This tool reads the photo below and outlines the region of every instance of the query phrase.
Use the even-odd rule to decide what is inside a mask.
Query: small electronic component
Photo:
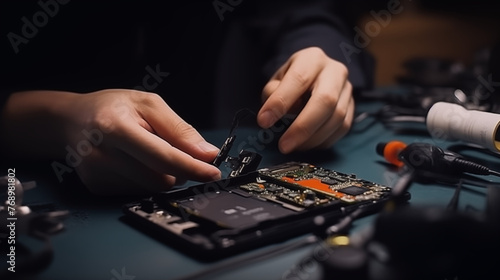
[[[225,141],[219,152],[216,157],[213,161],[212,164],[217,167],[219,167],[228,157],[228,155],[233,144],[236,138],[236,136],[234,135],[230,135]]]
[[[229,156],[225,160],[230,164],[229,166],[232,170],[228,176],[229,177],[234,177],[254,171],[257,169],[262,157],[260,154],[244,150],[243,149],[237,157],[233,157]]]

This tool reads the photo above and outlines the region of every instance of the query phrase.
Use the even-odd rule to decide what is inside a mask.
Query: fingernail
[[[222,178],[221,173],[219,170],[218,172],[212,175],[212,180],[215,181],[220,180]]]
[[[280,151],[284,154],[288,154],[289,153],[293,150],[294,146],[294,144],[292,140],[290,139],[283,139],[279,144]]]
[[[261,124],[264,128],[268,128],[272,126],[277,120],[277,119],[273,112],[269,111],[264,111],[261,115],[260,120],[261,118]]]
[[[200,142],[199,145],[200,149],[205,152],[208,153],[217,152],[220,150],[217,147],[207,142]]]

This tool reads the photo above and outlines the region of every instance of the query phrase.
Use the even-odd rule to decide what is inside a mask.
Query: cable
[[[212,162],[214,166],[218,167],[225,161],[228,156],[234,142],[236,138],[235,131],[239,124],[239,121],[247,116],[251,114],[255,114],[253,111],[247,108],[242,108],[244,109],[241,109],[236,112],[232,122],[228,136],[216,157],[215,158]]]
[[[477,163],[460,158],[457,158],[453,160],[453,161],[457,168],[460,168],[464,172],[481,175],[492,175],[500,177],[500,172],[493,170],[492,170],[487,167]]]
[[[447,209],[454,211],[456,211],[458,208],[459,198],[462,187],[463,182],[461,179],[456,186],[454,194],[447,207]]]
[[[414,169],[418,172],[422,171],[426,171],[450,175],[458,175],[464,173],[468,173],[480,175],[491,175],[500,177],[500,172],[491,169],[483,165],[466,159],[459,154],[451,151],[444,150],[437,146],[426,143],[414,143],[410,144],[405,147],[400,141],[393,141],[386,143],[379,143],[377,146],[377,153],[382,156],[388,161],[398,166],[405,165]]]

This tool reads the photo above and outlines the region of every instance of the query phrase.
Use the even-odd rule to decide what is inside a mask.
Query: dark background
[[[2,87],[15,90],[36,89],[51,89],[87,92],[110,88],[133,88],[143,85],[143,78],[148,74],[147,67],[171,73],[153,90],[162,95],[172,107],[181,110],[184,100],[188,100],[189,110],[182,110],[182,115],[187,119],[200,119],[200,125],[209,125],[198,115],[207,114],[211,105],[210,90],[213,71],[208,69],[217,55],[216,44],[225,26],[221,23],[210,2],[173,1],[169,2],[149,1],[71,1],[64,5],[60,5],[58,13],[48,21],[28,43],[19,45],[19,51],[16,55],[6,35],[10,31],[22,36],[21,29],[24,23],[20,18],[25,17],[32,21],[32,16],[42,8],[34,1],[11,1],[15,3],[2,3],[2,53],[7,56],[2,59],[2,72],[4,77]],[[151,85],[157,81],[153,79],[148,81]]]
[[[28,43],[19,45],[19,53],[15,53],[7,34],[12,32],[22,36],[23,16],[33,23],[33,16],[42,10],[37,1],[4,1],[0,2],[1,54],[1,89],[4,95],[15,90],[38,89],[51,89],[87,92],[108,88],[133,88],[142,85],[144,77],[149,74],[146,68],[159,69],[170,74],[153,91],[161,94],[170,106],[189,122],[198,128],[208,128],[216,125],[214,110],[226,110],[217,106],[221,101],[214,98],[214,82],[217,78],[216,63],[223,49],[225,31],[238,19],[253,15],[258,1],[243,1],[230,12],[225,12],[222,22],[210,1],[73,1],[59,6],[54,16],[50,16],[46,24],[38,29],[33,37],[28,39]],[[425,56],[438,56],[470,62],[476,48],[493,45],[498,39],[498,5],[491,1],[411,1],[417,12],[411,18],[406,10],[399,14],[367,48],[377,60],[376,85],[394,84],[396,75],[401,74],[400,66],[403,60],[418,54]],[[344,17],[350,29],[371,19],[368,12],[386,9],[388,1],[338,1],[339,14]],[[253,94],[247,106],[258,110],[260,91],[267,77],[258,71],[247,90]],[[438,21],[453,26],[454,22],[464,22],[473,29],[464,32],[463,26],[452,30],[436,28],[434,33],[424,29],[425,22],[429,22],[429,14],[442,20]],[[431,41],[425,45],[418,35],[429,36]],[[249,58],[258,66],[265,57]],[[413,41],[393,38],[419,38],[421,45]],[[401,5],[409,5],[410,1],[402,0]],[[241,64],[242,69],[248,66]]]

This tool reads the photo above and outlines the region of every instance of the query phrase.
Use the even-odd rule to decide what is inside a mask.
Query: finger
[[[349,104],[352,99],[352,86],[347,80],[345,85],[342,89],[338,101],[335,106],[331,105],[330,111],[330,116],[327,116],[327,120],[321,125],[317,127],[315,132],[301,145],[299,147],[301,150],[314,148],[317,147],[324,147],[323,143],[333,134],[340,128],[344,125],[347,114],[351,114],[354,112],[350,110]]]
[[[290,108],[287,113],[288,114],[298,114],[305,105],[310,97],[310,93],[309,91],[307,92],[302,94],[295,102]],[[268,99],[270,95],[279,85],[280,81],[278,80],[270,80],[266,85],[262,93],[262,103],[263,103]]]
[[[102,151],[94,152],[82,164],[77,167],[77,171],[80,177],[89,190],[95,194],[102,195],[129,195],[153,193],[170,189],[174,185],[183,184],[183,180],[172,176],[155,172],[129,156],[120,151],[113,152],[107,151],[105,155]]]
[[[190,180],[207,181],[220,179],[220,170],[214,166],[200,160],[194,158],[188,154],[174,147],[158,136],[149,132],[143,128],[137,125],[128,125],[122,129],[120,140],[115,142],[118,148],[131,156],[151,169],[159,173],[170,174],[176,177],[186,178]]]
[[[350,83],[346,80],[346,76],[338,74],[336,65],[331,65],[324,70],[319,76],[311,93],[311,97],[296,119],[291,125],[281,138],[279,144],[280,150],[284,153],[288,153],[296,149],[301,146],[309,140],[310,145],[304,147],[310,147],[315,142],[320,143],[326,139],[332,131],[328,131],[328,129],[334,129],[336,122],[340,123],[343,119],[345,114],[345,109],[343,106],[347,106],[351,95],[350,90],[352,90]],[[338,102],[341,102],[341,106],[337,111]],[[328,128],[320,130],[324,125]],[[325,123],[332,119],[328,124]]]
[[[308,91],[323,66],[322,62],[315,56],[310,59],[306,59],[306,57],[299,56],[295,59],[292,59],[282,67],[286,70],[279,84],[273,92],[269,96],[259,112],[257,118],[258,123],[261,127],[266,128],[270,127],[279,119],[284,116],[303,94]]]
[[[120,153],[120,155],[110,158],[108,165],[115,169],[116,173],[135,185],[151,193],[167,190],[176,185],[182,184],[186,181],[185,178],[177,177],[172,175],[159,173],[148,167],[131,156],[120,151],[116,151]]]
[[[297,150],[306,150],[316,148],[327,148],[329,147],[348,132],[350,125],[352,121],[352,117],[354,113],[353,101],[352,97],[348,96],[348,98],[342,98],[341,99],[336,109],[333,113],[331,117],[318,129],[315,134],[304,142],[304,143],[297,147]],[[342,100],[346,99],[346,103]]]
[[[326,148],[330,147],[349,132],[350,129],[354,118],[355,102],[353,98],[351,98],[348,107],[348,112],[349,112],[339,128],[328,138],[325,142],[318,146],[318,148]]]
[[[219,149],[206,141],[192,126],[187,123],[172,110],[165,102],[162,98],[155,94],[146,94],[141,103],[141,115],[159,136],[176,148],[196,158],[206,162],[212,161],[218,153]]]
[[[271,94],[272,93],[276,90],[280,83],[280,80],[276,79],[270,79],[267,84],[264,86],[261,97],[263,103],[268,99]]]

